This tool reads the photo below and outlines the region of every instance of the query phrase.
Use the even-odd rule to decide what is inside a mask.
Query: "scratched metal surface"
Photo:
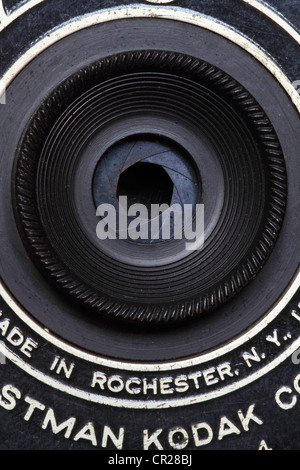
[[[138,410],[117,408],[93,404],[65,394],[35,380],[9,361],[0,365],[0,392],[2,403],[0,407],[0,450],[17,449],[80,449],[97,450],[105,448],[115,451],[116,447],[110,438],[106,446],[104,439],[105,431],[104,426],[109,426],[116,437],[124,427],[124,435],[120,441],[123,449],[145,449],[145,432],[149,437],[156,436],[149,450],[157,450],[159,445],[166,450],[173,450],[172,431],[179,427],[180,439],[186,438],[186,444],[182,450],[250,449],[300,450],[299,432],[300,380],[300,368],[289,356],[282,364],[253,383],[231,393],[200,404],[164,410]],[[265,49],[274,57],[291,81],[299,80],[299,45],[281,28],[257,10],[239,0],[190,0],[178,1],[173,3],[192,9],[196,7],[205,14],[231,25],[255,42],[265,45]],[[64,0],[45,0],[11,22],[1,33],[0,52],[1,56],[0,75],[38,38],[45,35],[57,25],[83,14],[93,12],[99,8],[99,1],[71,2]],[[269,0],[268,4],[280,9],[280,13],[299,28],[300,20],[295,1]],[[44,421],[52,408],[57,424],[74,417],[71,435],[64,436],[64,430],[55,434],[50,422]],[[24,6],[25,2],[6,0],[2,3],[8,13],[16,14],[18,7]],[[100,8],[110,8],[117,3],[113,0],[102,0]],[[87,423],[91,423],[90,430],[94,428],[95,436],[87,432],[83,437],[83,430]],[[10,383],[14,388],[14,392],[7,396],[3,387]],[[300,298],[297,294],[289,307],[296,309]],[[131,0],[123,0],[123,5],[131,5]],[[195,433],[198,424],[201,432]]]

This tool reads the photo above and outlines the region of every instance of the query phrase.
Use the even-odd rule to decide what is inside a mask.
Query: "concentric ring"
[[[209,64],[188,56],[162,51],[137,51],[106,58],[80,71],[62,84],[40,108],[26,132],[20,147],[16,169],[16,193],[17,215],[30,252],[49,277],[74,299],[97,311],[118,318],[143,322],[166,322],[200,315],[224,303],[256,276],[273,248],[283,220],[286,196],[286,181],[284,159],[276,134],[267,116],[247,90],[225,73]],[[218,156],[227,186],[221,215],[214,231],[209,236],[204,250],[193,253],[163,269],[157,268],[132,269],[128,264],[115,263],[97,248],[93,240],[87,238],[78,220],[72,197],[74,178],[83,148],[110,123],[133,114],[139,117],[148,114],[170,116],[189,126],[209,140]]]

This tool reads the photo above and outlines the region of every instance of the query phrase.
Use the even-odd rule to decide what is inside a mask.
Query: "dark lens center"
[[[139,162],[126,169],[120,176],[117,188],[117,197],[127,196],[128,206],[130,206],[137,203],[145,205],[149,212],[152,204],[165,204],[170,205],[172,200],[173,192],[173,183],[172,181],[164,169],[160,166],[155,164],[144,162]]]

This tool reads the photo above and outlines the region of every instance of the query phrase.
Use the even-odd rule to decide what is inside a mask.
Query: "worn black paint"
[[[206,421],[216,430],[221,416],[226,416],[239,426],[236,413],[239,409],[245,412],[251,404],[255,403],[255,412],[265,422],[261,427],[251,422],[249,432],[244,432],[239,436],[228,437],[219,442],[216,437],[211,444],[202,449],[211,449],[256,450],[263,439],[274,450],[300,450],[299,429],[299,396],[297,405],[291,410],[281,410],[274,400],[275,392],[283,385],[291,387],[294,379],[300,372],[299,367],[288,358],[283,364],[270,373],[249,386],[218,399],[201,404],[178,409],[148,411],[138,410],[126,410],[101,406],[95,406],[58,392],[47,386],[39,383],[12,364],[0,365],[0,391],[5,384],[11,384],[21,390],[23,399],[27,395],[54,409],[59,423],[71,416],[76,416],[82,426],[88,421],[94,422],[96,429],[101,429],[104,424],[110,425],[116,433],[120,425],[126,427],[125,445],[126,449],[142,449],[142,431],[146,428],[152,431],[159,428],[168,430],[178,426],[189,429],[191,424]],[[196,8],[208,15],[222,20],[230,24],[260,44],[273,55],[291,80],[299,79],[299,46],[282,30],[271,21],[250,7],[237,0],[218,1],[214,0],[198,1],[181,0],[173,4],[191,8]],[[117,5],[117,1],[93,1],[77,2],[65,0],[46,0],[12,24],[1,35],[1,74],[5,71],[23,51],[39,37],[52,30],[54,26],[81,14]],[[74,442],[59,435],[55,436],[48,430],[41,430],[43,414],[37,411],[28,423],[23,420],[26,407],[22,400],[13,411],[7,411],[0,407],[0,450],[39,449],[93,449],[90,443],[84,441]],[[285,1],[271,0],[268,2],[280,10],[291,22],[299,25],[298,2],[294,0]],[[9,13],[23,3],[5,0],[5,7]],[[298,294],[289,307],[295,309],[300,299]],[[162,443],[169,449],[164,433]],[[132,4],[131,0],[124,0],[121,4]],[[190,444],[184,451],[195,448]]]

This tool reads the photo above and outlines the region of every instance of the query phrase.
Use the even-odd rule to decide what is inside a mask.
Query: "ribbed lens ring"
[[[40,108],[27,130],[21,143],[16,166],[16,211],[24,239],[35,259],[58,285],[72,297],[100,312],[127,319],[154,322],[173,320],[201,314],[228,300],[252,279],[262,267],[276,241],[284,214],[286,186],[285,167],[281,148],[271,124],[263,111],[246,90],[223,72],[194,58],[168,52],[140,51],[107,58],[81,71],[59,86]],[[163,267],[137,267],[114,260],[101,251],[88,237],[80,223],[74,199],[75,177],[83,150],[97,133],[128,116],[140,117],[146,115],[159,116],[177,120],[207,138],[212,144],[221,165],[225,184],[223,207],[215,227],[205,243],[204,249],[190,254],[182,259]]]

